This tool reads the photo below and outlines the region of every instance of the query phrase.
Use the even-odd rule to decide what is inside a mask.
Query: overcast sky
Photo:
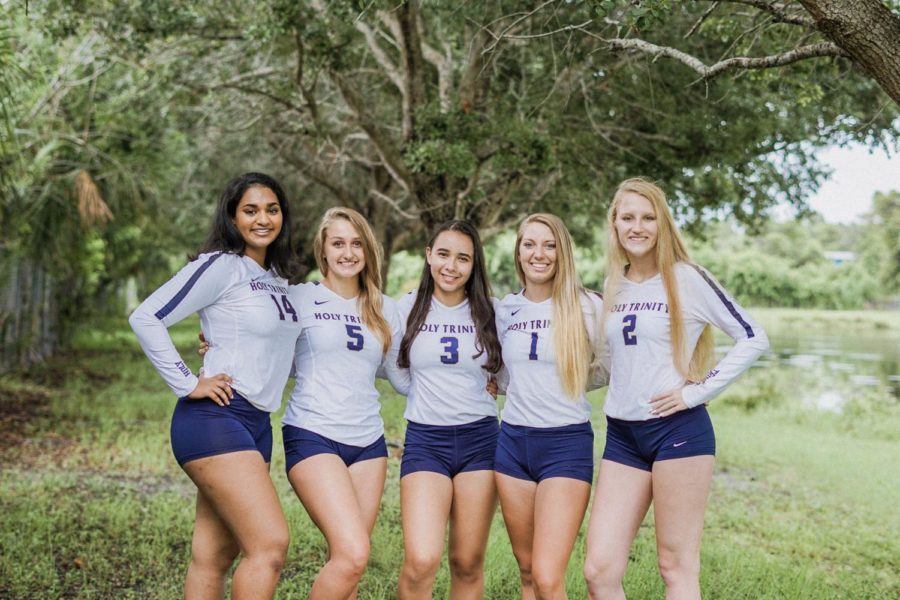
[[[861,215],[871,210],[873,194],[877,191],[886,192],[893,190],[900,191],[900,157],[896,154],[889,158],[881,149],[870,154],[870,148],[859,145],[842,148],[830,148],[821,152],[819,158],[834,170],[830,177],[810,200],[810,206],[820,212],[828,222],[839,223],[851,223]]]

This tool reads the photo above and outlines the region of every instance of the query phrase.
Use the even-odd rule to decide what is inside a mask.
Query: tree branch
[[[360,126],[367,135],[384,163],[385,168],[403,189],[408,192],[413,188],[411,176],[402,160],[402,158],[381,129],[365,108],[365,101],[347,80],[339,73],[335,71],[329,71],[329,75],[338,88],[343,99],[355,115]]]
[[[820,43],[799,47],[784,53],[762,57],[733,57],[708,66],[696,57],[671,47],[661,46],[639,39],[627,39],[617,38],[603,40],[615,49],[624,50],[632,50],[673,59],[696,71],[703,79],[711,79],[729,70],[744,69],[764,69],[784,66],[804,59],[820,57],[836,57],[849,58],[849,54],[833,43]]]
[[[721,2],[725,2],[750,6],[767,13],[771,15],[775,21],[790,24],[813,28],[815,23],[812,19],[801,16],[788,13],[784,4],[775,3],[764,0],[718,0]]]

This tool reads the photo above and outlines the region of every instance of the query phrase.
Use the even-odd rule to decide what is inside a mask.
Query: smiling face
[[[615,227],[619,243],[631,262],[650,256],[655,252],[658,238],[658,226],[656,213],[650,200],[641,195],[634,192],[628,191],[623,194],[616,208]]]
[[[557,241],[549,227],[539,222],[530,222],[523,228],[520,242],[517,251],[517,259],[522,269],[526,285],[543,285],[552,281],[556,274],[557,268]]]
[[[435,283],[434,296],[445,305],[452,306],[462,302],[465,296],[465,286],[471,275],[474,263],[474,244],[470,237],[457,231],[448,230],[440,233],[435,240],[433,246],[426,248],[426,260],[429,264],[431,275]]]
[[[282,229],[283,215],[275,193],[269,188],[259,185],[250,187],[246,190],[237,205],[233,221],[245,243],[244,254],[254,260],[261,265],[265,264],[266,249],[278,236]]]
[[[354,226],[347,219],[337,218],[332,221],[325,230],[323,250],[324,262],[327,267],[326,277],[334,277],[344,279],[355,278],[362,272],[366,265],[363,244],[361,237]]]

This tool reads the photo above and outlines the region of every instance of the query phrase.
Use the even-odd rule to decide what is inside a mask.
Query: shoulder
[[[579,298],[582,309],[589,311],[598,309],[602,307],[603,298],[603,294],[597,291],[587,288],[582,288]]]
[[[417,299],[417,291],[412,291],[405,294],[395,301],[398,309],[399,310],[406,313],[410,312]]]
[[[675,272],[680,286],[685,287],[690,290],[698,290],[704,292],[710,291],[717,292],[721,290],[721,286],[709,271],[697,264],[688,262],[680,262],[675,265]]]
[[[292,284],[289,287],[291,297],[296,300],[302,300],[312,295],[320,285],[316,282],[302,282],[304,283]]]

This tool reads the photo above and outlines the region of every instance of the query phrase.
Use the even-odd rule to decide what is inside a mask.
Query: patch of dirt
[[[0,389],[0,454],[6,454],[9,449],[19,446],[29,439],[29,433],[35,421],[49,416],[49,404],[52,392],[48,389],[36,386],[31,386],[18,389]]]

